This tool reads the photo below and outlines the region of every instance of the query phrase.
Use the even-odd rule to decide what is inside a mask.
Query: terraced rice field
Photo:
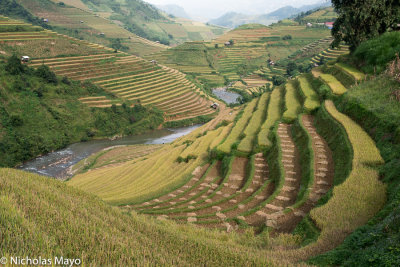
[[[13,54],[24,55],[30,56],[33,59],[62,56],[69,55],[81,55],[85,56],[91,54],[99,54],[110,53],[113,49],[81,40],[54,32],[49,30],[45,30],[37,26],[10,19],[6,17],[2,17],[0,21],[0,49],[5,56],[9,56]]]
[[[74,177],[70,182],[71,185],[90,191],[115,204],[142,202],[163,194],[167,191],[172,191],[184,183],[201,175],[201,170],[211,145],[215,145],[214,140],[229,132],[218,129],[214,130],[208,125],[204,125],[190,134],[179,139],[173,143],[164,146],[155,152],[143,157],[132,160],[120,165],[109,168],[101,168],[84,174],[80,174]],[[187,162],[179,162],[176,160],[194,145],[196,148],[194,158]],[[209,124],[214,126],[223,120],[233,120],[234,114],[222,111],[215,120]],[[113,181],[111,186],[106,184]],[[103,178],[97,179],[98,175]]]
[[[281,103],[282,91],[279,87],[274,89],[270,96],[270,100],[268,105],[267,114],[265,121],[263,122],[261,126],[260,131],[258,134],[258,145],[263,148],[269,148],[272,146],[272,142],[270,136],[269,138],[271,129],[274,125],[281,117]]]
[[[287,122],[292,122],[297,118],[298,114],[300,114],[302,106],[299,99],[298,93],[296,89],[296,86],[294,81],[290,81],[286,84],[285,89],[285,111],[283,114],[283,120]]]
[[[231,150],[232,150],[232,146],[237,142],[243,131],[245,129],[251,118],[255,108],[256,108],[258,101],[258,99],[256,99],[249,103],[248,103],[239,119],[238,119],[228,136],[226,140],[220,145],[216,148],[224,153],[230,154]]]
[[[329,61],[337,59],[339,56],[344,55],[349,53],[349,46],[345,45],[341,45],[340,48],[334,48],[336,49],[328,48],[320,53],[320,54],[316,56],[311,59],[311,63],[318,65],[320,64],[321,60]]]
[[[294,25],[280,25],[272,27],[268,27],[260,25],[250,29],[244,29],[240,28],[230,31],[210,42],[189,42],[172,49],[152,54],[145,56],[150,60],[156,60],[164,65],[174,68],[186,73],[199,77],[199,81],[204,83],[207,86],[217,85],[215,76],[219,76],[218,86],[222,86],[222,79],[234,82],[247,77],[242,77],[242,67],[254,64],[259,64],[261,69],[259,74],[268,75],[271,81],[272,76],[285,74],[287,70],[274,67],[271,70],[267,68],[262,68],[268,59],[278,60],[286,57],[303,48],[303,54],[310,49],[308,57],[311,57],[329,46],[329,38],[321,39],[321,35],[327,35],[327,30],[307,30],[304,26]],[[258,77],[254,77],[255,86],[251,86],[253,77],[249,76],[249,85],[246,89],[248,94],[261,92],[256,88],[266,83]],[[285,34],[290,34],[294,36],[296,40],[292,43],[281,39]],[[233,45],[226,42],[233,40]]]
[[[319,98],[317,94],[312,87],[309,80],[306,75],[298,78],[299,86],[299,90],[304,99],[304,109],[309,113],[316,109],[320,106]]]
[[[264,89],[267,84],[272,84],[271,82],[261,78],[258,74],[253,74],[243,78],[241,79],[246,83],[245,85],[242,81],[238,81],[234,83],[232,87],[235,89],[243,91],[251,95],[254,93],[258,94],[264,92]]]
[[[203,93],[181,73],[175,70],[157,65],[138,57],[122,53],[113,53],[76,57],[49,58],[32,61],[31,66],[35,67],[44,64],[48,65],[57,75],[66,76],[72,79],[84,81],[88,80],[102,87],[116,96],[116,99],[108,99],[105,97],[90,97],[81,99],[82,102],[88,104],[93,107],[106,107],[126,101],[133,103],[139,103],[145,105],[154,105],[165,112],[166,120],[176,120],[184,118],[190,118],[202,115],[212,114],[216,111],[210,108],[211,101],[206,100]]]
[[[198,172],[195,178],[182,186],[169,193],[144,203],[125,207],[125,209],[134,209],[139,212],[156,216],[161,219],[169,218],[181,222],[188,222],[207,227],[216,227],[224,230],[231,231],[238,228],[237,221],[242,221],[254,226],[265,224],[273,229],[281,231],[289,231],[301,220],[321,196],[332,186],[333,169],[331,154],[326,142],[317,133],[312,124],[313,117],[308,116],[302,118],[314,149],[316,161],[310,162],[316,166],[313,176],[317,177],[310,182],[307,193],[303,192],[301,198],[297,198],[301,181],[301,168],[299,163],[298,152],[291,136],[291,125],[279,124],[276,131],[280,152],[281,180],[275,183],[271,176],[271,172],[266,159],[262,153],[253,155],[250,159],[244,158],[232,157],[229,162],[230,170],[224,174],[217,171],[221,166],[219,162],[214,162],[210,165],[204,165]]]
[[[103,38],[100,34],[104,34],[105,37],[116,38],[121,38],[125,46],[129,47],[129,52],[141,55],[153,53],[166,49],[169,47],[159,43],[153,42],[136,35],[123,28],[123,27],[111,20],[98,15],[92,12],[86,8],[82,9],[81,4],[77,4],[76,2],[72,2],[66,6],[62,7],[58,5],[54,5],[47,3],[39,4],[38,2],[27,0],[21,0],[22,4],[35,15],[40,18],[47,18],[49,24],[57,27],[66,28],[72,31],[77,30],[85,34],[85,39],[109,45],[109,42]]]
[[[18,53],[31,52],[26,54],[31,56],[30,66],[37,67],[43,64],[48,65],[58,76],[65,76],[73,80],[90,81],[102,87],[115,96],[114,98],[103,96],[86,97],[79,100],[92,107],[104,108],[114,105],[121,105],[123,101],[131,105],[137,103],[145,105],[153,105],[165,112],[165,121],[191,118],[203,115],[209,115],[215,113],[214,109],[210,108],[211,101],[206,99],[204,93],[195,85],[185,78],[184,74],[170,68],[153,63],[135,56],[122,53],[112,53],[113,49],[46,30],[3,17],[0,21],[0,27],[10,27],[17,26],[26,31],[20,32],[0,32],[0,48],[4,49],[3,53],[13,53],[15,49],[11,46],[17,42]],[[81,54],[77,56],[65,56],[65,53],[74,53]],[[40,49],[40,44],[49,44],[49,46],[44,46]],[[58,49],[52,49],[57,45]]]
[[[73,166],[72,173],[81,173],[85,172],[89,170],[94,170],[102,168],[121,165],[126,162],[134,159],[143,157],[156,151],[162,147],[162,145],[132,145],[128,146],[122,146],[107,148],[99,152],[92,155],[88,158],[81,161]]]
[[[240,142],[238,146],[238,151],[242,152],[246,154],[250,153],[253,149],[259,129],[266,116],[266,113],[268,105],[270,94],[265,92],[260,98],[257,106],[247,126],[243,131],[243,133],[245,136]]]
[[[328,235],[337,232],[341,239],[349,229],[353,229],[375,214],[383,202],[384,188],[374,167],[384,162],[371,138],[356,123],[336,109],[332,101],[327,101],[312,115],[303,113],[308,98],[317,101],[310,85],[312,76],[299,76],[298,87],[294,80],[251,102],[234,118],[232,114],[226,126],[215,127],[227,117],[226,113],[207,125],[144,158],[139,158],[115,167],[100,169],[74,177],[69,183],[73,185],[98,195],[110,203],[121,205],[123,209],[153,216],[161,220],[170,219],[180,223],[190,223],[203,227],[220,229],[228,232],[238,230],[243,225],[268,228],[273,232],[291,232],[306,216],[316,222],[321,233],[316,242],[316,246],[326,244]],[[352,159],[352,169],[342,185],[335,186],[336,160],[337,154],[334,142],[339,135],[342,146],[346,145],[353,154],[347,156]],[[316,208],[316,203],[329,192],[333,192],[332,197],[328,198],[326,204]],[[291,121],[285,120],[285,114],[281,115],[284,105],[290,113]],[[207,158],[208,151],[216,151],[219,156]],[[365,203],[372,200],[378,204],[370,209]],[[340,216],[341,225],[333,224],[335,216]],[[303,93],[304,101],[300,101],[300,89]],[[175,176],[169,171],[175,169]],[[365,189],[361,188],[363,183],[367,185]]]
[[[314,23],[334,21],[338,16],[337,14],[332,7],[327,8],[323,9],[322,9],[307,16],[301,20],[307,23],[309,22]]]

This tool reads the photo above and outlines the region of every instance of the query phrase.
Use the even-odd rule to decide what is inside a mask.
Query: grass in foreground
[[[68,186],[58,181],[20,171],[9,169],[0,169],[0,251],[4,256],[21,255],[40,255],[44,258],[51,258],[55,256],[67,258],[79,258],[85,266],[111,266],[154,265],[181,266],[200,265],[217,266],[270,266],[270,260],[261,254],[260,250],[249,248],[236,243],[233,235],[206,230],[198,230],[189,225],[179,226],[171,222],[163,222],[135,214],[131,215],[114,208],[108,206],[98,198]]]

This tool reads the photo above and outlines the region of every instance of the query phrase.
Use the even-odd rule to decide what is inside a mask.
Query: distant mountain
[[[235,28],[237,26],[244,24],[249,24],[252,19],[253,19],[252,16],[247,15],[234,12],[230,12],[225,14],[219,18],[209,21],[210,24],[222,26],[231,28]]]
[[[267,14],[261,16],[265,16],[279,20],[287,18],[295,14],[302,12],[303,11],[299,8],[295,8],[291,6],[286,6]],[[310,9],[312,9],[311,7]]]
[[[156,5],[156,7],[165,12],[176,17],[191,19],[190,15],[188,15],[183,7],[177,5],[171,4],[167,4],[169,5]]]
[[[209,23],[212,24],[232,28],[245,24],[253,23],[257,23],[267,25],[278,21],[287,18],[291,17],[299,13],[322,7],[330,6],[332,3],[324,1],[320,3],[311,5],[305,5],[298,8],[290,6],[286,6],[267,14],[255,15],[248,15],[240,13],[232,12],[227,13],[220,17],[216,19],[210,20]]]

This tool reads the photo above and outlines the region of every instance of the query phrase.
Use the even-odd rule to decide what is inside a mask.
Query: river
[[[60,179],[65,179],[70,177],[68,172],[69,168],[83,159],[87,158],[92,154],[100,151],[106,148],[115,146],[141,144],[159,144],[170,143],[176,139],[193,131],[201,125],[192,126],[180,128],[155,130],[145,134],[121,138],[114,140],[105,139],[103,140],[94,140],[86,142],[75,143],[65,148],[31,160],[17,167],[19,169],[43,175]]]
[[[237,100],[238,97],[242,97],[239,94],[232,92],[226,90],[226,87],[222,87],[220,88],[216,88],[212,90],[213,93],[220,99],[221,99],[228,104],[231,104],[238,103]]]

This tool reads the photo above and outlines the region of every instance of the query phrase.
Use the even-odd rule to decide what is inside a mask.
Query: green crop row
[[[238,146],[238,151],[245,153],[249,153],[252,151],[255,144],[256,139],[255,139],[259,130],[260,126],[264,120],[268,105],[268,103],[270,95],[269,93],[264,93],[260,98],[259,102],[258,103],[257,108],[253,114],[247,126],[243,132],[245,136],[241,141]]]
[[[249,121],[258,102],[258,99],[256,99],[247,104],[247,105],[244,109],[244,111],[241,117],[236,123],[232,129],[226,140],[222,144],[217,147],[218,150],[224,153],[228,154],[230,153],[232,149],[232,145],[238,142],[242,133],[244,128],[245,128]]]
[[[296,119],[302,108],[297,91],[295,87],[295,83],[294,81],[290,81],[286,83],[285,106],[285,111],[282,118],[284,122],[290,123],[296,120]]]
[[[320,77],[331,89],[334,95],[341,95],[347,92],[347,90],[334,76],[329,74],[321,73]]]
[[[261,126],[260,132],[258,134],[258,145],[262,148],[269,148],[272,144],[269,138],[269,134],[271,129],[274,125],[276,121],[280,119],[281,115],[281,92],[280,88],[275,88],[271,94],[270,96],[270,100],[268,106],[267,115],[266,119],[262,125]]]
[[[313,89],[306,76],[302,76],[298,78],[299,86],[299,91],[302,96],[303,96],[304,100],[304,110],[308,113],[310,113],[319,107],[320,107],[320,103],[319,98],[315,91]]]

